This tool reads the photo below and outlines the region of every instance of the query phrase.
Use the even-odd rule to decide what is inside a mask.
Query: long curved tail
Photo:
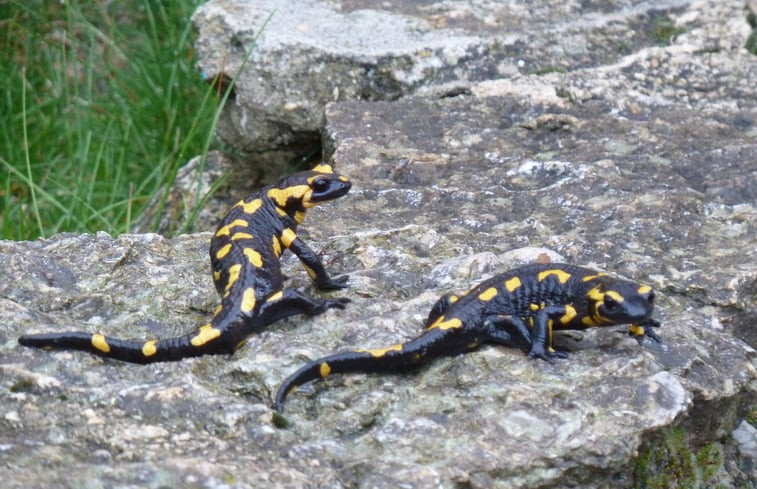
[[[314,380],[321,379],[333,374],[364,372],[376,372],[381,364],[386,363],[380,361],[369,353],[357,351],[350,351],[326,356],[311,362],[302,367],[285,379],[277,392],[273,409],[279,413],[283,412],[283,405],[288,394],[297,387]]]
[[[347,351],[326,356],[308,363],[286,378],[277,392],[273,409],[279,413],[283,412],[283,405],[288,394],[297,387],[312,381],[325,378],[334,374],[357,373],[400,372],[409,370],[424,364],[435,358],[442,356],[456,355],[469,350],[469,344],[454,330],[431,329],[425,331],[422,335],[410,341],[379,349]]]
[[[138,364],[146,364],[155,362],[176,361],[186,358],[209,354],[229,354],[233,352],[236,345],[229,345],[222,336],[219,330],[208,324],[187,335],[167,339],[143,341],[135,340],[123,340],[105,337],[103,334],[76,332],[37,334],[21,336],[18,341],[21,345],[49,350],[79,350],[100,356]]]

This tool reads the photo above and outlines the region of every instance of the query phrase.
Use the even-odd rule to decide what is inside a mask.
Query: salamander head
[[[347,194],[351,187],[351,181],[345,176],[334,173],[329,165],[322,164],[317,166],[309,172],[305,172],[308,185],[311,190],[305,196],[303,203],[306,207],[338,198]]]
[[[311,170],[296,173],[292,175],[268,190],[267,194],[275,203],[278,207],[291,215],[295,212],[304,211],[320,203],[336,199],[348,193],[351,187],[351,183],[347,177],[333,172],[329,165],[321,164]]]
[[[618,279],[602,275],[593,280],[594,286],[587,292],[588,310],[592,320],[598,325],[636,324],[649,320],[652,315],[654,307],[654,291],[648,286],[625,280]]]

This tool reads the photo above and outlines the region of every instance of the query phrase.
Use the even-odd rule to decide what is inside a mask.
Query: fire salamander
[[[141,364],[165,361],[174,361],[207,354],[230,354],[242,345],[249,336],[275,321],[297,314],[316,315],[332,308],[344,308],[348,298],[315,299],[293,289],[284,289],[279,257],[286,248],[292,251],[302,262],[308,274],[318,288],[328,290],[346,288],[347,275],[331,279],[315,252],[295,234],[296,228],[303,220],[308,209],[318,204],[344,196],[350,190],[351,184],[347,177],[334,173],[329,165],[319,165],[312,170],[297,173],[274,185],[266,187],[235,204],[224,218],[211,240],[210,253],[214,285],[222,300],[211,321],[190,334],[165,340],[132,341],[107,338],[101,334],[78,332],[26,335],[19,338],[20,345],[49,349],[69,349],[85,351],[101,356]]]
[[[297,386],[335,374],[358,372],[372,373],[377,372],[405,371],[441,356],[453,356],[473,350],[486,342],[524,348],[530,357],[551,361],[556,358],[567,358],[567,353],[552,348],[552,331],[630,324],[630,333],[640,339],[646,336],[656,341],[662,341],[651,329],[661,324],[652,318],[654,293],[650,287],[582,267],[563,264],[533,264],[520,267],[489,279],[462,295],[446,294],[433,306],[425,324],[425,331],[417,338],[385,348],[348,351],[327,356],[308,363],[288,377],[279,388],[273,409],[281,413],[286,396]]]

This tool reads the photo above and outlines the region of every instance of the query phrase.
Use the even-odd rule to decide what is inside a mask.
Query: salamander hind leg
[[[522,319],[513,316],[505,315],[492,315],[487,317],[483,320],[482,327],[482,335],[485,341],[501,345],[519,347],[528,350],[532,345],[531,332]]]
[[[349,298],[343,297],[328,299],[313,298],[303,293],[293,289],[288,289],[273,294],[272,293],[260,307],[259,314],[262,324],[270,324],[281,319],[294,315],[303,314],[310,316],[318,315],[330,309],[344,309],[349,302],[351,302]]]
[[[433,305],[425,322],[424,327],[428,327],[432,324],[448,310],[452,304],[453,304],[458,300],[458,296],[453,293],[447,293],[439,298],[439,300]]]

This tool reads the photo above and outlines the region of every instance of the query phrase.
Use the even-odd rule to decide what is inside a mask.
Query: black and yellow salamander
[[[651,287],[582,267],[563,264],[533,264],[520,267],[489,279],[462,295],[449,294],[442,296],[432,308],[425,325],[425,331],[417,338],[385,348],[348,351],[327,356],[308,363],[285,379],[276,395],[274,410],[281,413],[286,396],[297,386],[335,374],[358,372],[401,372],[426,363],[437,357],[458,355],[475,349],[486,342],[524,348],[530,357],[551,361],[556,358],[566,358],[567,354],[552,347],[552,330],[581,330],[594,327],[630,324],[630,333],[640,339],[645,336],[661,342],[651,328],[661,324],[652,318],[654,293]]]
[[[251,335],[278,320],[297,314],[316,315],[332,308],[344,308],[348,298],[322,299],[312,298],[296,290],[283,288],[284,279],[278,258],[286,248],[299,258],[316,287],[327,290],[346,288],[347,276],[331,278],[316,254],[295,233],[298,224],[302,223],[308,209],[318,204],[344,196],[352,188],[348,178],[333,172],[330,166],[322,164],[309,171],[296,173],[274,185],[263,188],[235,204],[223,219],[211,240],[210,254],[214,284],[222,300],[211,321],[189,334],[169,339],[142,341],[112,339],[99,334],[76,332],[26,335],[19,338],[20,345],[48,349],[69,349],[85,351],[101,356],[141,364],[165,361],[174,361],[207,354],[231,354]]]

